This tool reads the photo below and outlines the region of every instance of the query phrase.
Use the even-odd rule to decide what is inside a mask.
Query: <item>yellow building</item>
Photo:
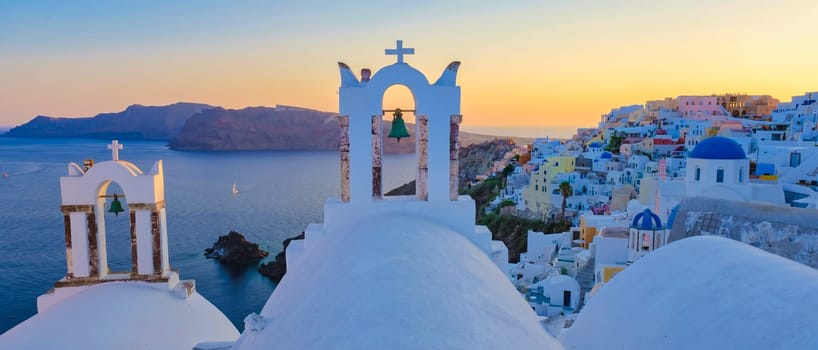
[[[523,190],[522,197],[526,206],[526,208],[539,215],[542,216],[548,213],[551,208],[551,201],[546,179],[547,171],[546,167],[541,166],[530,174],[530,181],[528,186]]]
[[[554,156],[546,158],[545,162],[535,171],[531,172],[529,185],[522,193],[523,199],[527,208],[532,211],[541,215],[547,214],[552,208],[551,199],[554,185],[551,183],[559,174],[575,171],[575,158],[567,156]]]
[[[588,249],[589,248],[589,244],[593,242],[593,238],[597,235],[596,227],[588,225],[585,219],[585,215],[580,216],[580,239],[583,241],[582,246],[583,248]]]
[[[618,273],[624,270],[626,266],[618,265],[606,265],[601,268],[602,280],[601,278],[602,283],[606,283]]]
[[[550,157],[546,159],[546,163],[543,164],[544,167],[548,168],[548,173],[550,177],[549,181],[556,177],[556,175],[562,173],[571,172],[575,170],[575,157],[565,156],[556,156],[554,157]]]
[[[599,282],[595,284],[590,292],[588,293],[590,298],[591,298],[607,283],[617,274],[625,269],[625,266],[619,265],[605,265],[601,267],[599,273],[601,278],[598,278]]]
[[[580,233],[580,239],[583,240],[582,247],[588,249],[590,244],[594,241],[594,238],[604,229],[613,230],[620,229],[626,229],[630,223],[626,220],[619,220],[612,216],[608,215],[597,215],[589,213],[581,214],[579,227]]]

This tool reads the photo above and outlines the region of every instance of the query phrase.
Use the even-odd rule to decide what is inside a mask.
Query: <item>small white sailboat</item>
[[[232,195],[237,195],[239,191],[238,191],[236,183],[234,182],[232,189]]]

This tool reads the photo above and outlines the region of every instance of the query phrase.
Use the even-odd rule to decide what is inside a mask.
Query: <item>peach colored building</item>
[[[718,96],[679,96],[677,99],[679,111],[683,118],[691,120],[725,120],[728,116],[726,111],[722,106],[718,104]]]
[[[667,97],[661,100],[655,100],[647,101],[645,106],[648,112],[655,112],[661,110],[674,111],[678,110],[678,102],[675,98]]]

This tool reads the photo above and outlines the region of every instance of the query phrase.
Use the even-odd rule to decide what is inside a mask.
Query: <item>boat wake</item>
[[[45,167],[44,163],[13,162],[9,163],[0,163],[0,177],[7,178],[7,177],[18,176],[33,174],[43,171]]]

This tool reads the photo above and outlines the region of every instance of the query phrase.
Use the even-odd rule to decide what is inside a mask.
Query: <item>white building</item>
[[[578,309],[580,298],[580,284],[573,278],[567,275],[553,274],[548,276],[545,280],[538,282],[528,287],[528,291],[526,295],[526,299],[538,315],[543,316],[555,316],[561,314],[573,313]]]
[[[806,140],[815,141],[818,136],[818,110],[815,103],[818,96],[818,92],[809,92],[799,96],[793,96],[791,102],[780,103],[771,115],[771,121],[776,125],[787,125],[787,133],[789,140]]]
[[[572,238],[570,232],[566,233],[561,233],[545,234],[541,232],[536,232],[529,230],[527,234],[527,248],[526,253],[521,253],[521,261],[525,259],[534,263],[544,265],[550,263],[554,258],[557,253],[559,248],[564,246],[571,247]]]
[[[692,150],[704,139],[708,137],[708,130],[712,125],[712,121],[701,121],[685,120],[686,127],[684,136],[685,138],[685,144],[688,150]]]
[[[590,246],[590,251],[595,260],[594,271],[594,285],[600,285],[606,283],[615,274],[622,270],[627,266],[629,253],[628,246],[628,236],[619,230],[602,229],[600,234],[596,236]]]

